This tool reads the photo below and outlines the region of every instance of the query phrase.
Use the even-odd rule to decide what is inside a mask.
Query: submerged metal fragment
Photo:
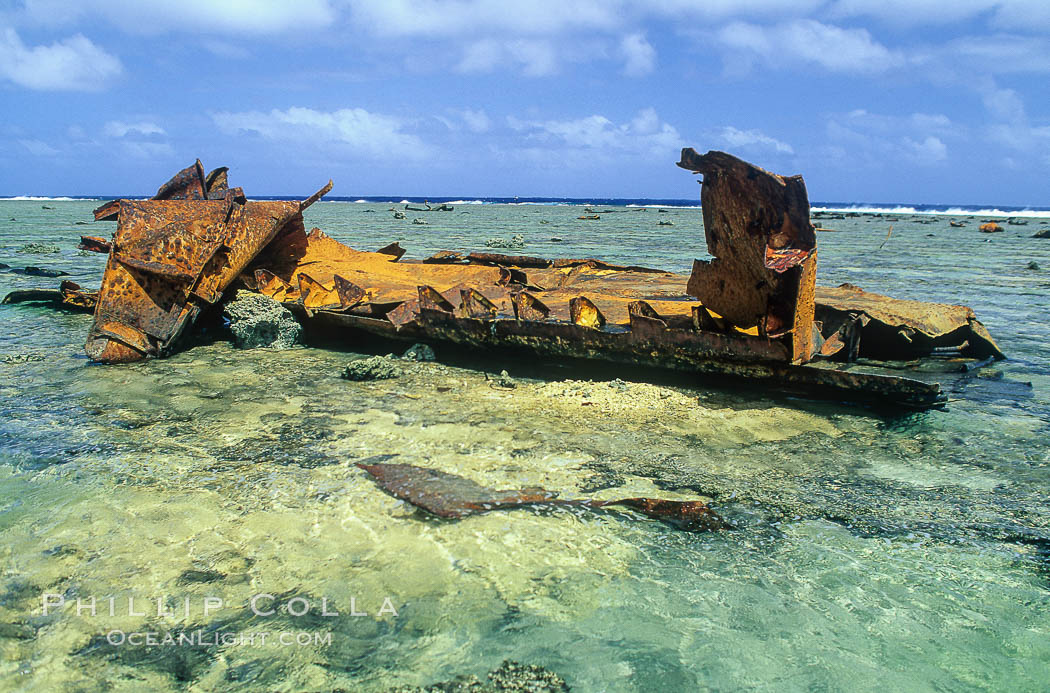
[[[372,476],[380,487],[395,496],[440,517],[447,518],[459,518],[501,509],[508,509],[532,506],[566,506],[596,509],[627,507],[650,518],[659,520],[684,531],[707,531],[729,528],[728,524],[702,501],[678,501],[644,498],[633,498],[605,501],[589,499],[558,499],[557,494],[538,487],[513,490],[500,490],[490,489],[458,475],[408,464],[369,464],[357,463],[359,467]]]

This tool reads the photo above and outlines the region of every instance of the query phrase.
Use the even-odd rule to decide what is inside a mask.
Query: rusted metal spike
[[[327,184],[308,198],[300,203],[299,210],[301,212],[319,200],[319,199],[333,188],[333,181],[330,179]]]
[[[399,245],[399,242],[395,242],[377,250],[376,252],[382,254],[393,256],[392,262],[395,262],[401,258],[407,251]]]
[[[198,158],[195,163],[179,172],[158,189],[158,193],[151,199],[158,200],[206,200],[205,174],[202,164]]]
[[[728,330],[728,326],[725,320],[712,314],[712,312],[702,305],[697,305],[692,307],[692,316],[694,329],[704,331],[724,333]]]
[[[583,296],[573,297],[569,302],[570,318],[574,324],[586,327],[598,329],[606,324],[606,320],[604,316],[593,302]]]
[[[256,284],[256,290],[260,293],[269,297],[279,302],[286,300],[292,289],[292,286],[266,269],[256,269],[254,273],[254,277]]]
[[[628,304],[628,313],[631,315],[638,315],[649,318],[660,319],[660,316],[657,312],[648,302],[641,300],[633,301]]]
[[[300,300],[304,307],[314,310],[341,305],[341,300],[334,286],[330,287],[316,280],[305,273],[300,272],[298,276],[300,293]]]
[[[476,319],[490,319],[495,317],[498,313],[498,307],[490,300],[475,289],[470,288],[461,290],[461,303],[460,312],[466,317]]]
[[[453,313],[455,309],[453,305],[433,287],[422,285],[417,287],[419,306],[421,310],[434,310],[449,313]]]
[[[550,308],[533,295],[525,291],[521,291],[514,295],[513,304],[515,312],[515,317],[520,321],[542,321],[547,319],[550,313]]]
[[[333,278],[335,290],[342,308],[348,308],[357,305],[363,301],[366,295],[365,290],[352,282],[338,275],[334,275]]]
[[[496,283],[502,286],[508,286],[513,284],[523,286],[528,285],[528,279],[526,273],[518,269],[503,267],[499,267],[499,278]]]
[[[640,312],[629,311],[629,315],[630,327],[632,335],[635,339],[648,340],[658,339],[665,333],[668,328],[667,322],[657,317],[650,317]],[[655,315],[655,311],[650,307],[650,311]]]
[[[419,302],[416,298],[402,303],[385,315],[386,319],[396,327],[399,328],[415,321],[419,318],[420,313],[419,308]]]
[[[205,181],[205,189],[208,194],[225,191],[228,189],[228,167],[219,167],[207,174]]]

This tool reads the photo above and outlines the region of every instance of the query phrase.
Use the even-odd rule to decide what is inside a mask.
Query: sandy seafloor
[[[447,360],[413,366],[400,379],[354,384],[337,376],[356,348],[239,351],[219,339],[163,360],[121,367],[89,366],[81,349],[91,318],[24,306],[0,306],[0,690],[329,690],[378,691],[488,672],[506,659],[547,667],[578,691],[807,690],[1045,690],[1050,679],[1050,356],[1046,298],[1050,282],[1050,241],[1030,238],[1047,218],[990,235],[949,226],[945,216],[867,215],[825,222],[838,233],[819,233],[820,283],[973,306],[1010,358],[954,385],[948,410],[895,415],[736,388],[711,389],[693,377],[593,372],[519,359]],[[604,214],[600,221],[578,221],[582,207],[473,205],[426,215],[427,226],[393,219],[388,204],[319,203],[307,212],[307,222],[356,247],[372,250],[397,239],[418,259],[440,249],[477,250],[491,237],[523,234],[529,255],[587,256],[685,271],[705,252],[699,209]],[[566,496],[704,498],[738,526],[736,530],[690,535],[636,516],[515,510],[449,522],[430,519],[381,491],[352,462],[377,455],[457,473],[494,488],[540,485]],[[0,205],[0,263],[61,269],[86,286],[98,285],[106,258],[76,251],[79,234],[110,235],[114,223],[76,225],[91,218],[92,201],[2,201]],[[198,632],[203,645],[110,645],[113,634]],[[254,616],[246,602],[259,593],[311,609],[306,615]],[[61,281],[0,272],[0,293]],[[513,390],[494,387],[487,377],[505,368],[519,381]],[[20,252],[29,241],[57,245],[57,253]],[[307,645],[273,643],[282,634],[306,634]],[[63,596],[67,604],[42,613],[46,594]],[[398,612],[379,614],[385,598]]]

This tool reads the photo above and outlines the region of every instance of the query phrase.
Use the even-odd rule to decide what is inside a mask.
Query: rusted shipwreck
[[[315,228],[307,233],[301,212],[331,189],[331,183],[303,202],[248,201],[240,189],[228,187],[225,167],[206,174],[199,161],[164,184],[152,200],[115,200],[95,210],[96,219],[117,219],[118,225],[111,244],[96,238],[85,239],[85,247],[110,253],[86,349],[96,361],[117,363],[170,354],[200,312],[217,301],[230,286],[252,289],[280,301],[313,330],[336,331],[349,347],[364,333],[397,340],[448,342],[474,348],[526,351],[547,357],[576,358],[671,368],[710,377],[725,377],[804,394],[919,408],[939,406],[946,400],[937,381],[906,378],[880,367],[880,361],[943,357],[979,362],[1004,356],[969,307],[896,300],[847,285],[835,288],[816,287],[817,245],[803,178],[777,176],[723,152],[684,149],[678,166],[703,175],[701,203],[710,261],[697,260],[689,276],[644,267],[615,265],[594,259],[554,259],[486,253],[441,252],[421,261],[406,261],[397,243],[373,253],[352,249]],[[66,285],[57,300],[82,304],[93,296]]]

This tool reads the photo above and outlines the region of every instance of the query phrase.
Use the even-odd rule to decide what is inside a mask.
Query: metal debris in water
[[[225,168],[216,169],[206,176],[199,160],[164,184],[151,201],[116,200],[95,210],[96,219],[116,219],[118,223],[101,286],[93,324],[85,348],[92,360],[110,363],[130,362],[168,353],[205,305],[217,303],[223,292],[263,247],[282,231],[302,227],[302,211],[331,187],[331,183],[305,202],[247,201],[239,188],[228,188]]]
[[[384,463],[372,464],[356,463],[374,478],[379,486],[396,497],[442,518],[459,518],[497,510],[534,506],[600,509],[623,506],[684,531],[694,532],[724,529],[730,526],[702,501],[679,501],[645,498],[632,498],[604,501],[589,499],[558,499],[556,493],[537,487],[509,490],[490,489],[458,475],[413,465]]]
[[[700,376],[727,378],[796,393],[917,408],[940,406],[946,399],[937,382],[900,377],[876,363],[946,355],[971,359],[1002,358],[1002,353],[969,308],[891,299],[847,286],[831,289],[814,286],[817,250],[803,178],[777,176],[720,151],[700,155],[686,148],[678,165],[704,175],[701,197],[710,262],[697,261],[690,276],[637,266],[616,265],[598,260],[442,251],[420,262],[403,260],[405,249],[395,242],[373,253],[351,249],[317,229],[306,233],[301,212],[331,188],[331,183],[303,202],[247,202],[241,189],[228,187],[225,167],[206,175],[199,161],[175,175],[148,201],[116,200],[95,210],[96,218],[118,220],[86,350],[96,361],[121,362],[169,354],[201,309],[215,302],[232,281],[284,303],[315,335],[334,331],[345,344],[367,335],[406,341],[444,341],[476,349],[527,352],[556,359],[577,358],[675,369]],[[105,239],[83,237],[83,244],[104,250]]]

